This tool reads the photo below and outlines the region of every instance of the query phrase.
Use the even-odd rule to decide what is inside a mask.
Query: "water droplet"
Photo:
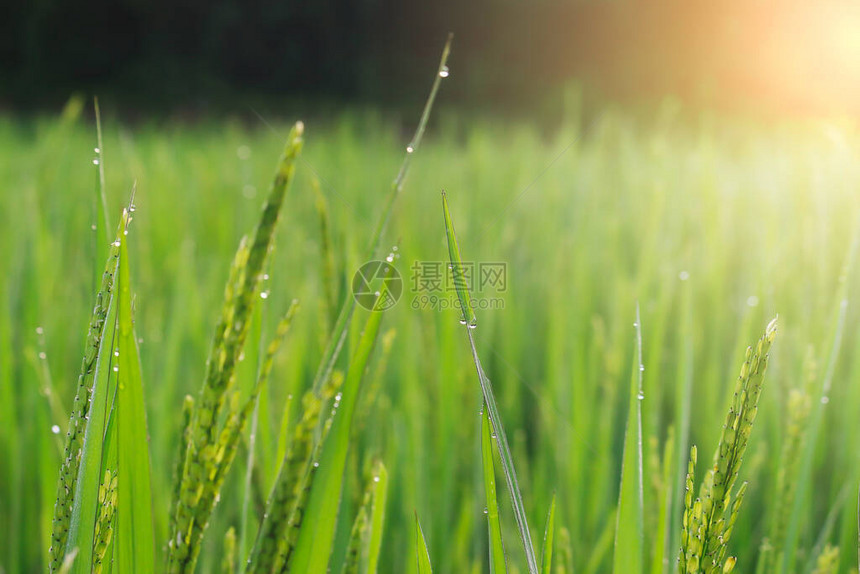
[[[756,307],[759,303],[759,299],[756,295],[753,295],[749,296],[746,302],[749,307]]]
[[[118,372],[119,371],[119,367],[118,366],[114,366],[113,369],[114,372]]]
[[[40,326],[36,328],[35,331],[37,334],[42,335],[44,332],[43,328]]]
[[[92,160],[94,165],[99,165],[99,160],[100,159],[96,158]]]
[[[314,462],[313,464],[314,468],[318,468],[319,466],[319,462]]]
[[[264,274],[262,278],[263,280],[267,280],[269,279],[269,275],[268,274]]]
[[[639,369],[641,373],[645,371],[645,369],[644,365],[640,365]]]
[[[99,152],[100,154],[100,148],[96,147],[94,148],[94,152],[98,154]]]
[[[136,205],[132,204],[129,207],[129,212],[134,213],[136,210]]]
[[[445,78],[449,77],[450,72],[448,66],[443,66],[441,70],[439,71],[439,75],[441,78]]]
[[[92,226],[91,224],[91,230],[96,231],[97,227],[94,223]]]
[[[640,391],[637,396],[637,399],[641,401],[642,399],[643,401],[645,397],[644,392],[642,392]]]
[[[637,328],[639,326],[638,322],[634,322],[633,324],[634,328]]]
[[[386,257],[386,261],[390,263],[393,262],[394,258],[394,254],[392,253]]]
[[[123,236],[127,236],[128,234],[128,230],[124,230],[123,234],[125,235]]]
[[[468,322],[464,319],[460,319],[460,324],[464,325]]]
[[[486,516],[488,513],[488,509],[486,506],[483,510],[483,512]]]
[[[264,291],[260,293],[260,297],[263,299],[267,299],[269,297],[269,293],[268,291]]]
[[[491,433],[491,435],[492,440],[497,438],[497,434],[495,432]]]
[[[41,360],[45,360],[46,358],[46,354],[43,350],[41,353],[40,351],[38,355]]]
[[[410,154],[414,152],[414,149],[412,145],[408,145],[410,146],[407,146],[406,151]]]
[[[116,357],[119,357],[119,352],[117,349],[114,353],[115,358]]]
[[[681,281],[685,281],[689,279],[690,275],[688,271],[684,270],[682,270],[679,274],[679,278]]]
[[[478,322],[474,321],[468,325],[469,329],[474,329],[477,327],[477,323]]]
[[[398,251],[398,245],[397,247],[396,245],[392,247],[392,251],[394,251],[394,252]]]
[[[120,247],[121,243],[119,240],[117,240],[111,244],[111,246],[118,247]]]
[[[380,295],[380,292],[379,291],[375,291],[374,295],[377,297],[381,296]]]
[[[60,429],[59,425],[56,425],[56,424],[51,427],[51,432],[56,435],[59,434],[61,429]]]
[[[375,483],[379,483],[380,482],[380,478],[379,476],[375,476],[374,475],[373,480]]]
[[[822,404],[828,404],[829,402],[829,397],[825,396],[822,396],[820,400]]]

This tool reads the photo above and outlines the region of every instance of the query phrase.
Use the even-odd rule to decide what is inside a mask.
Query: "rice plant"
[[[706,473],[697,498],[693,497],[695,469],[697,459],[696,448],[692,449],[687,477],[679,569],[682,574],[732,572],[736,563],[736,557],[728,555],[728,546],[748,483],[743,483],[738,489],[734,489],[756,416],[768,361],[768,353],[776,335],[776,318],[767,327],[764,334],[755,347],[749,347],[737,381],[732,401],[714,458],[713,466]]]
[[[850,127],[835,124],[772,126],[703,117],[700,124],[670,117],[642,126],[625,112],[609,111],[584,135],[582,109],[552,137],[527,125],[495,123],[448,112],[428,123],[442,84],[459,80],[446,46],[415,132],[405,134],[399,118],[354,111],[305,126],[293,120],[268,194],[257,194],[279,152],[269,131],[224,119],[180,127],[101,120],[82,126],[83,101],[74,98],[60,117],[16,121],[0,115],[0,180],[10,192],[0,194],[0,360],[0,561],[1,572],[339,572],[346,574],[441,572],[603,573],[744,572],[833,573],[857,568],[856,405],[860,398],[854,253],[857,247],[857,139]],[[458,310],[417,308],[410,290],[386,313],[365,312],[349,291],[351,272],[366,261],[385,261],[408,285],[413,264],[443,259]],[[503,310],[481,308],[481,292],[468,286],[467,265],[503,261],[511,273]],[[774,347],[775,323],[746,354],[741,346],[779,310],[780,340]],[[717,444],[706,469],[697,463],[701,446]],[[438,188],[462,191],[444,196],[441,223]],[[739,379],[727,370],[743,362]]]

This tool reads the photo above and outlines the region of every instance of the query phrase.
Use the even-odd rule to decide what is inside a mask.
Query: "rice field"
[[[106,112],[99,144],[88,105],[73,100],[62,114],[0,118],[0,528],[0,573],[39,572],[49,567],[58,480],[86,337],[106,258],[115,257],[117,278],[130,277],[130,294],[118,290],[120,357],[137,341],[148,437],[143,439],[151,456],[152,571],[195,571],[178,556],[175,491],[193,487],[193,463],[208,464],[205,454],[184,454],[190,435],[206,436],[204,378],[227,385],[224,422],[250,404],[217,492],[208,473],[197,476],[213,507],[196,563],[197,572],[236,572],[250,555],[262,561],[256,538],[283,459],[307,440],[314,484],[333,484],[333,490],[309,490],[305,520],[331,532],[331,553],[319,554],[310,528],[298,528],[293,572],[375,572],[390,573],[422,573],[423,541],[434,572],[525,571],[543,557],[544,525],[552,505],[552,573],[713,571],[689,561],[696,497],[725,515],[731,534],[721,564],[736,559],[735,572],[845,572],[857,570],[857,491],[860,473],[860,312],[858,270],[850,263],[860,223],[860,134],[853,122],[797,120],[765,123],[681,110],[669,103],[647,119],[610,107],[594,114],[571,103],[564,121],[549,136],[526,124],[441,111],[431,117],[420,149],[409,138],[420,116],[360,110],[319,118],[292,110],[190,121],[127,122]],[[357,277],[405,156],[412,162],[376,252],[395,269],[402,289],[385,311],[368,311],[358,302],[330,376],[318,374],[344,303],[351,306]],[[239,240],[256,228],[293,121],[305,120],[300,155],[288,160],[290,184],[253,278],[248,309],[223,303]],[[315,422],[303,397],[317,380],[325,420],[340,383],[351,424]],[[214,335],[240,315],[248,319],[222,345],[236,356],[235,375],[211,357]],[[532,542],[525,545],[511,499],[503,442],[508,446]],[[123,498],[120,472],[117,516],[98,514],[95,539],[117,558],[105,528],[123,533]],[[747,481],[742,505],[734,513],[724,479],[739,468],[734,493]],[[111,508],[111,480],[96,479],[100,505]],[[718,476],[699,492],[719,443]],[[493,390],[498,414],[483,407],[487,381]],[[106,213],[100,212],[99,169],[103,167]],[[106,241],[124,216],[129,233]],[[201,509],[180,496],[189,521]],[[247,266],[254,266],[254,242],[246,246]],[[443,218],[442,189],[450,212]]]

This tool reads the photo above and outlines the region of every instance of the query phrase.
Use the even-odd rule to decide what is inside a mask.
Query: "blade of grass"
[[[448,205],[446,194],[443,189],[442,194],[443,211],[452,277],[460,304],[462,316],[461,323],[473,328],[477,325],[477,320],[469,293],[465,271]]]
[[[443,73],[446,68],[453,35],[449,35],[443,51],[437,73],[418,125],[404,157],[397,175],[393,181],[380,218],[377,222],[366,252],[365,261],[374,260],[391,216],[396,199],[402,190],[413,156],[420,146],[441,82],[444,77]],[[318,395],[332,372],[344,344],[357,303],[354,297],[347,292],[338,316],[314,379],[313,390]]]
[[[95,258],[95,285],[98,285],[101,279],[102,263],[107,259],[108,251],[108,246],[111,242],[110,232],[111,234],[106,194],[105,177],[103,155],[103,145],[100,109],[98,99],[96,96],[93,101],[96,124],[97,146],[94,151],[96,156],[93,161],[96,173],[95,200],[96,211],[95,232],[96,243]]]
[[[506,561],[499,516],[496,492],[495,474],[493,458],[492,442],[489,419],[486,407],[482,411],[481,437],[484,485],[486,498],[486,511],[488,523],[490,548],[489,547],[490,570],[491,574],[499,574],[507,572]]]
[[[381,460],[374,463],[372,493],[372,503],[370,517],[370,534],[364,549],[365,556],[360,569],[361,574],[376,574],[378,567],[384,524],[387,500],[388,478],[387,470]]]
[[[541,574],[551,574],[553,551],[554,526],[556,503],[556,494],[553,495],[547,517],[542,552]]]
[[[642,405],[643,393],[642,382],[644,368],[642,354],[641,319],[637,302],[636,317],[635,361],[632,369],[627,427],[625,434],[615,540],[613,572],[625,574],[635,574],[643,572],[643,547],[644,543],[643,520],[643,469],[642,446]]]
[[[488,414],[496,438],[503,470],[520,536],[524,548],[529,574],[538,574],[539,570],[533,544],[531,538],[525,510],[517,479],[512,457],[493,391],[491,382],[485,374],[478,355],[473,335],[473,331],[477,323],[469,292],[463,275],[464,269],[445,192],[442,191],[442,203],[451,267],[461,308],[461,323],[467,325],[467,334]]]
[[[416,512],[415,522],[416,520],[416,549],[418,574],[432,574],[432,570],[429,553],[421,526]]]
[[[134,329],[128,251],[126,237],[122,237],[119,268],[119,310],[118,361],[117,416],[118,490],[115,564],[118,572],[131,574],[153,572],[155,552],[152,509],[151,469],[143,383],[138,345]]]
[[[333,421],[330,430],[321,445],[321,452],[316,464],[317,468],[311,488],[309,499],[299,533],[294,554],[288,565],[293,574],[307,573],[312,574],[326,571],[330,557],[343,487],[344,471],[349,450],[353,416],[368,363],[373,352],[384,312],[372,312],[366,323],[339,397],[335,397]],[[386,296],[386,287],[383,283],[379,297]],[[388,266],[389,272],[394,267]]]

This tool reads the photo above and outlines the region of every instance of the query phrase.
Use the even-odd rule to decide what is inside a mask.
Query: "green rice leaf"
[[[637,303],[636,322],[636,335],[634,351],[636,359],[632,369],[627,427],[625,435],[622,465],[621,482],[617,515],[613,571],[619,574],[638,574],[643,572],[643,542],[644,538],[643,517],[643,476],[641,400],[643,396],[642,379],[643,369],[641,327],[639,309]]]
[[[432,574],[432,570],[429,553],[423,533],[416,512],[416,548],[417,558],[418,574]]]
[[[344,470],[349,450],[353,416],[368,363],[375,345],[384,312],[371,312],[366,323],[348,372],[339,398],[335,397],[335,411],[330,429],[321,445],[321,450],[307,505],[304,512],[304,519],[299,532],[294,555],[289,563],[289,571],[294,574],[306,573],[311,574],[326,571],[333,545],[333,538],[337,521],[343,484]],[[380,297],[386,296],[384,285]]]
[[[106,192],[103,153],[103,143],[100,110],[97,96],[93,101],[96,124],[97,145],[94,151],[96,156],[93,161],[96,174],[95,199],[96,210],[95,225],[96,246],[95,255],[95,280],[97,285],[101,278],[102,264],[108,257],[108,247],[111,242],[111,231],[108,210]]]
[[[127,242],[123,236],[119,267],[119,316],[118,349],[117,428],[118,473],[116,551],[114,555],[117,571],[130,574],[154,572],[154,541],[152,507],[151,470],[143,384],[137,339],[134,332],[132,300]]]
[[[539,570],[522,499],[510,450],[495,398],[491,383],[484,371],[478,355],[473,333],[477,321],[471,305],[470,295],[465,280],[455,285],[462,308],[461,323],[467,325],[467,334],[483,395],[485,406],[496,438],[503,470],[512,504],[515,518],[525,553],[529,574],[538,574]],[[442,193],[444,219],[448,243],[451,267],[456,281],[458,269],[462,280],[463,265],[445,192]]]
[[[413,158],[422,140],[443,76],[442,72],[446,67],[453,36],[449,35],[442,54],[435,79],[414,135],[408,146],[398,173],[393,181],[381,215],[375,227],[365,255],[365,262],[376,259],[378,250],[392,214],[396,199],[401,192]],[[313,389],[316,394],[320,393],[336,364],[346,338],[353,315],[358,303],[351,294],[347,293],[314,379]]]
[[[460,308],[462,313],[461,322],[472,327],[476,326],[477,320],[468,288],[465,270],[460,253],[453,224],[451,217],[445,192],[443,190],[442,195],[442,200],[450,262],[450,267],[452,274],[454,283],[460,304]]]
[[[366,558],[362,563],[360,570],[361,574],[376,574],[378,567],[382,540],[387,499],[388,483],[388,473],[382,461],[377,461],[374,465],[372,491],[372,501],[369,526],[370,530],[368,539],[364,551]]]
[[[493,459],[492,442],[489,419],[486,408],[482,412],[481,436],[484,486],[486,498],[486,512],[489,530],[489,546],[490,570],[491,574],[499,574],[507,571],[506,564],[506,559],[502,537],[496,494],[495,473]]]
[[[555,494],[553,494],[547,518],[542,553],[542,557],[541,574],[551,574],[551,569],[553,553],[554,523],[555,518],[556,498]]]

